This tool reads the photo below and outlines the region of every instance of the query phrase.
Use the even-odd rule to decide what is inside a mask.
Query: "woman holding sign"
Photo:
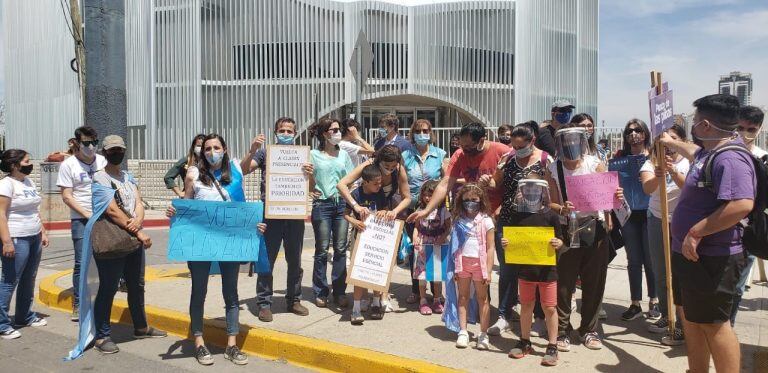
[[[622,147],[609,163],[609,171],[618,171],[621,188],[623,188],[625,197],[631,212],[629,219],[621,227],[621,231],[624,238],[628,265],[628,272],[631,296],[631,305],[622,315],[623,321],[630,321],[642,316],[642,309],[640,304],[642,299],[642,283],[643,269],[645,272],[646,282],[650,299],[647,319],[658,320],[661,316],[656,294],[655,277],[651,262],[647,231],[647,211],[649,203],[649,196],[644,192],[640,177],[640,169],[648,159],[651,142],[651,135],[645,123],[638,119],[631,119],[625,126]]]
[[[203,141],[201,158],[197,165],[188,169],[185,181],[185,199],[212,201],[225,201],[246,202],[242,183],[243,173],[239,160],[230,159],[225,140],[219,134],[208,134]],[[217,262],[221,272],[222,292],[225,303],[226,330],[228,337],[224,357],[238,365],[248,364],[248,357],[240,351],[236,343],[236,338],[239,333],[239,301],[238,292],[239,262]],[[203,337],[203,311],[212,261],[188,261],[188,267],[191,273],[192,285],[189,311],[191,320],[190,330],[195,339],[195,355],[198,362],[203,365],[210,365],[214,363],[213,357],[205,345]],[[263,233],[266,227],[264,224],[259,224],[258,230]],[[175,210],[171,207],[168,212],[169,217],[175,214]]]
[[[582,280],[582,291],[581,324],[577,332],[588,349],[602,349],[602,343],[597,332],[598,315],[605,287],[608,259],[608,246],[605,240],[606,232],[603,222],[610,228],[610,217],[597,211],[576,211],[574,205],[569,199],[565,184],[565,178],[571,176],[594,174],[606,171],[606,167],[594,156],[589,154],[589,148],[586,130],[570,122],[555,133],[555,139],[557,150],[557,161],[548,166],[548,184],[554,187],[550,189],[551,209],[559,214],[563,225],[568,223],[576,229],[570,229],[566,238],[567,245],[562,250],[557,264],[558,282],[558,314],[559,320],[557,346],[559,351],[570,351],[570,335],[572,328],[570,321],[571,303],[577,277]],[[623,198],[621,187],[616,189],[616,198]]]

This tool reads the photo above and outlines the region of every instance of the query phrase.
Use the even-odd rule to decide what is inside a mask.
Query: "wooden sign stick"
[[[676,317],[672,286],[671,255],[669,223],[669,213],[667,189],[666,178],[666,173],[664,179],[660,184],[660,195],[662,222],[662,240],[664,249],[665,263],[665,270],[667,294],[667,308],[669,325],[668,327],[669,335],[674,335]],[[660,167],[665,167],[666,162],[665,155],[665,147],[661,142],[657,140],[655,145],[656,149],[656,164]],[[656,89],[657,95],[662,93],[663,85],[660,71],[651,71],[651,87]]]

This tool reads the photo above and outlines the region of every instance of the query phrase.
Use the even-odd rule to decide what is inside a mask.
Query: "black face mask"
[[[29,164],[31,165],[23,166],[21,166],[19,170],[22,174],[26,175],[30,175],[32,173],[33,169],[33,165]]]
[[[105,157],[110,164],[115,165],[119,165],[123,162],[125,155],[125,153],[119,152],[121,153],[116,153],[106,154]]]

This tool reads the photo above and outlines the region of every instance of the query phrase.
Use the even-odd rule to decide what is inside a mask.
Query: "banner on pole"
[[[648,93],[651,124],[650,127],[653,139],[657,137],[663,132],[672,127],[674,123],[673,98],[673,92],[668,89],[668,83],[664,82],[662,85],[662,90],[660,94],[657,94],[655,87],[650,89]]]

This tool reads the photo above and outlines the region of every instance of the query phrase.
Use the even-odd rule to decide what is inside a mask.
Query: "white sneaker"
[[[467,348],[469,343],[469,335],[467,331],[466,330],[462,330],[458,333],[458,337],[456,343],[456,347],[459,348]]]
[[[477,341],[476,348],[479,350],[488,350],[489,348],[489,338],[487,334],[485,333],[480,333],[480,334]]]
[[[28,324],[28,326],[33,327],[39,327],[46,326],[47,324],[47,320],[43,318],[37,317],[34,320]]]
[[[16,339],[20,337],[21,337],[21,333],[18,331],[14,329],[10,329],[0,333],[0,338],[7,340]]]
[[[393,305],[390,297],[387,293],[382,302],[382,307],[384,308],[384,312],[386,313],[390,313],[395,311],[395,306]]]
[[[509,324],[505,318],[501,317],[499,317],[496,323],[490,327],[487,331],[487,335],[499,336],[502,332],[510,330],[509,329]]]

